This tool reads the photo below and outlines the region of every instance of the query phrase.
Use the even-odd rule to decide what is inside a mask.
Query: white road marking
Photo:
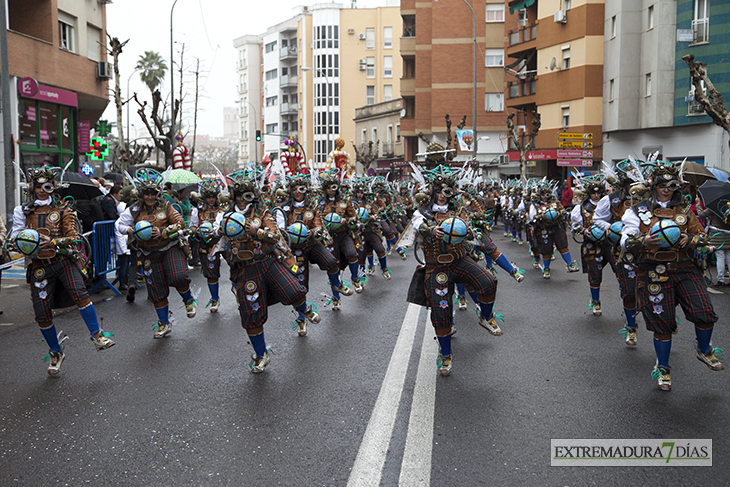
[[[379,486],[385,461],[389,446],[400,401],[411,353],[421,307],[411,303],[406,312],[396,344],[391,357],[379,395],[377,399],[351,472],[347,485],[351,487],[370,486]]]
[[[431,469],[434,426],[434,417],[437,373],[435,365],[438,352],[438,345],[430,324],[430,311],[426,314],[425,329],[414,391],[408,428],[399,481],[399,486],[429,486]]]

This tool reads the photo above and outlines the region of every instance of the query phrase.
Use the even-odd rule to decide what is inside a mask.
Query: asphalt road
[[[200,307],[197,318],[186,319],[180,299],[172,293],[172,308],[177,322],[169,339],[152,340],[155,313],[143,290],[132,305],[106,291],[92,297],[105,329],[115,334],[116,347],[96,353],[76,310],[57,315],[56,326],[69,334],[66,360],[58,377],[48,377],[41,357],[48,352],[30,312],[29,292],[23,280],[4,278],[0,322],[0,485],[277,485],[288,486],[391,485],[538,486],[722,484],[729,473],[730,445],[726,427],[730,409],[727,371],[712,372],[693,356],[694,331],[683,318],[672,346],[672,392],[660,392],[650,377],[655,358],[650,334],[640,321],[639,345],[627,349],[618,331],[623,324],[616,280],[607,272],[602,295],[603,317],[590,315],[587,279],[583,273],[568,274],[561,260],[553,262],[552,280],[544,280],[531,268],[526,246],[518,246],[495,233],[495,241],[508,258],[526,269],[527,279],[520,285],[500,270],[496,309],[505,315],[504,336],[495,338],[478,326],[471,301],[467,312],[457,312],[458,332],[453,342],[454,366],[451,377],[439,377],[436,371],[437,347],[426,309],[407,305],[405,295],[415,262],[390,258],[393,280],[372,276],[364,294],[345,298],[340,313],[323,307],[327,276],[313,269],[310,297],[321,307],[322,323],[310,326],[308,336],[299,338],[290,326],[293,316],[287,307],[272,306],[264,333],[275,355],[264,374],[250,375],[248,364],[252,350],[240,325],[233,295],[221,285],[222,309],[215,315]],[[713,439],[713,467],[550,467],[550,440],[562,438]],[[730,309],[727,293],[711,295],[720,318],[713,341],[716,346],[730,348],[727,320]],[[191,272],[198,288],[206,285],[197,270]]]

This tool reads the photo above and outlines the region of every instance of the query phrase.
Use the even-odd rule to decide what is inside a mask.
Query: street
[[[92,297],[104,330],[114,333],[117,345],[96,353],[77,311],[64,312],[55,319],[57,329],[68,333],[67,356],[57,377],[49,377],[41,357],[48,351],[33,319],[28,288],[23,279],[3,279],[1,314],[0,485],[279,485],[283,486],[438,485],[487,486],[684,485],[719,484],[730,472],[730,440],[725,429],[730,412],[728,371],[712,372],[694,357],[694,327],[682,317],[671,354],[673,391],[661,392],[650,376],[655,359],[651,335],[638,317],[638,346],[629,349],[617,331],[624,326],[616,278],[606,270],[601,295],[604,316],[593,316],[586,305],[590,299],[586,274],[568,274],[560,257],[552,263],[552,279],[546,280],[531,266],[527,248],[502,238],[501,227],[491,234],[500,250],[527,272],[520,285],[500,269],[496,311],[504,314],[503,337],[494,337],[478,326],[471,300],[468,311],[456,311],[457,333],[453,340],[454,368],[449,378],[436,375],[437,344],[427,311],[404,300],[416,260],[401,261],[395,253],[388,258],[394,279],[385,281],[377,268],[362,294],[344,298],[341,312],[325,308],[326,274],[313,266],[308,300],[318,304],[323,320],[301,338],[290,327],[294,317],[289,307],[271,306],[264,334],[274,355],[264,374],[251,375],[248,365],[252,353],[226,279],[221,279],[221,310],[215,315],[204,309],[210,295],[198,269],[191,271],[195,288],[203,287],[197,317],[187,320],[180,298],[173,289],[169,300],[176,321],[170,338],[152,339],[156,316],[143,288],[131,304],[107,290]],[[550,439],[664,438],[713,440],[713,467],[550,467]],[[719,318],[712,344],[730,350],[728,294],[713,289],[712,300]],[[572,257],[579,258],[579,246],[571,242]]]

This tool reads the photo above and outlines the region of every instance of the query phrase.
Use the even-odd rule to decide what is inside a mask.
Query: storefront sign
[[[79,147],[81,148],[90,147],[91,143],[91,121],[79,121],[78,125],[79,135]]]
[[[587,167],[591,167],[593,162],[592,160],[588,159],[557,159],[557,166],[568,166]]]
[[[526,158],[528,161],[533,160],[546,160],[555,159],[558,157],[557,150],[540,150],[536,151],[530,151],[526,154]],[[519,161],[520,156],[519,152],[513,151],[515,152],[507,152],[510,161]]]
[[[35,99],[41,101],[76,107],[78,103],[77,93],[70,91],[39,84],[32,78],[23,78],[18,81],[18,92],[21,97]]]
[[[593,150],[557,150],[557,158],[593,158]]]

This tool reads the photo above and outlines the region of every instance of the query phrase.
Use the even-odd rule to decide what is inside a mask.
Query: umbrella
[[[726,171],[718,168],[712,167],[708,168],[708,169],[717,179],[718,180],[722,182],[726,181],[728,179],[729,175]]]
[[[114,172],[110,173],[104,174],[103,178],[108,181],[112,181],[116,183],[120,183],[120,185],[122,185],[124,177],[121,173],[112,173]]]
[[[196,174],[188,170],[182,169],[172,169],[166,181],[174,184],[178,184],[191,185],[200,182],[201,180]]]
[[[682,167],[683,171],[684,179],[692,185],[697,187],[709,179],[718,179],[709,169],[702,165],[693,161],[685,161]]]
[[[62,183],[69,186],[59,190],[59,194],[63,197],[70,196],[77,200],[89,200],[102,195],[102,193],[95,183],[87,176],[83,174],[74,172],[65,172]]]
[[[722,218],[727,222],[730,215],[730,184],[714,180],[708,180],[699,187],[698,189],[704,201],[706,207],[718,216]]]

